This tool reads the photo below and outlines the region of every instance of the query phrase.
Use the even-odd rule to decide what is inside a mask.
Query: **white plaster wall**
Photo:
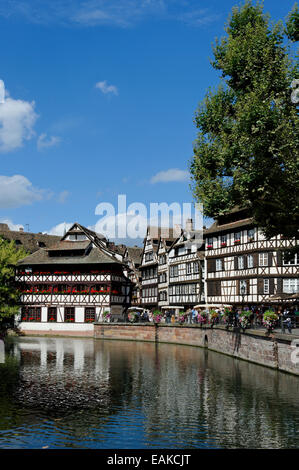
[[[19,325],[19,329],[25,331],[43,331],[47,332],[51,331],[55,332],[56,331],[83,332],[81,331],[93,331],[94,328],[93,324],[85,323],[64,323],[42,322],[21,322]]]

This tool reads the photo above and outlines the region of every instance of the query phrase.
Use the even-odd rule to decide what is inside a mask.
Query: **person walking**
[[[192,323],[195,324],[197,323],[197,312],[193,307],[192,312]]]

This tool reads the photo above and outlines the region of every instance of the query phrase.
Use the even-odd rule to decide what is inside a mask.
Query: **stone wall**
[[[223,326],[217,326],[212,329],[208,327],[201,327],[196,325],[138,324],[106,323],[94,324],[94,330],[95,338],[104,339],[147,341],[155,342],[187,345],[203,347],[238,358],[273,368],[299,375],[299,338],[294,335],[289,335],[276,333],[272,335],[267,335],[266,331],[258,330],[246,330],[245,333],[238,331],[227,331]],[[291,356],[294,351],[291,343],[294,338],[298,338],[298,347],[297,364],[291,361]]]

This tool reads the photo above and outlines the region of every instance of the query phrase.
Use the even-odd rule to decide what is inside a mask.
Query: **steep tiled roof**
[[[39,233],[34,233],[19,231],[14,231],[10,230],[6,224],[0,224],[0,237],[9,241],[13,240],[18,245],[23,247],[28,252],[32,253],[38,250],[42,247],[48,248],[54,245],[60,240],[59,236],[45,234]]]

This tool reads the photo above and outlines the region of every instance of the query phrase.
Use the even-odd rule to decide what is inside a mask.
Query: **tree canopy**
[[[194,154],[190,164],[193,192],[195,199],[203,204],[204,216],[215,217],[228,212],[235,206],[250,208],[254,220],[268,238],[280,234],[290,238],[298,237],[299,215],[299,142],[298,135],[299,125],[296,104],[291,98],[295,79],[299,79],[298,61],[291,50],[296,46],[292,43],[298,39],[298,8],[296,4],[288,16],[285,26],[282,22],[272,24],[268,15],[264,15],[262,5],[249,2],[233,9],[225,29],[226,35],[214,45],[212,67],[222,72],[221,82],[217,90],[209,90],[195,113],[195,123],[199,131],[194,146]]]
[[[0,237],[0,323],[16,314],[18,310],[18,305],[19,295],[14,283],[14,275],[15,275],[13,266],[16,265],[17,261],[23,258],[28,254],[22,247],[18,248],[14,241],[9,241],[5,240]]]

